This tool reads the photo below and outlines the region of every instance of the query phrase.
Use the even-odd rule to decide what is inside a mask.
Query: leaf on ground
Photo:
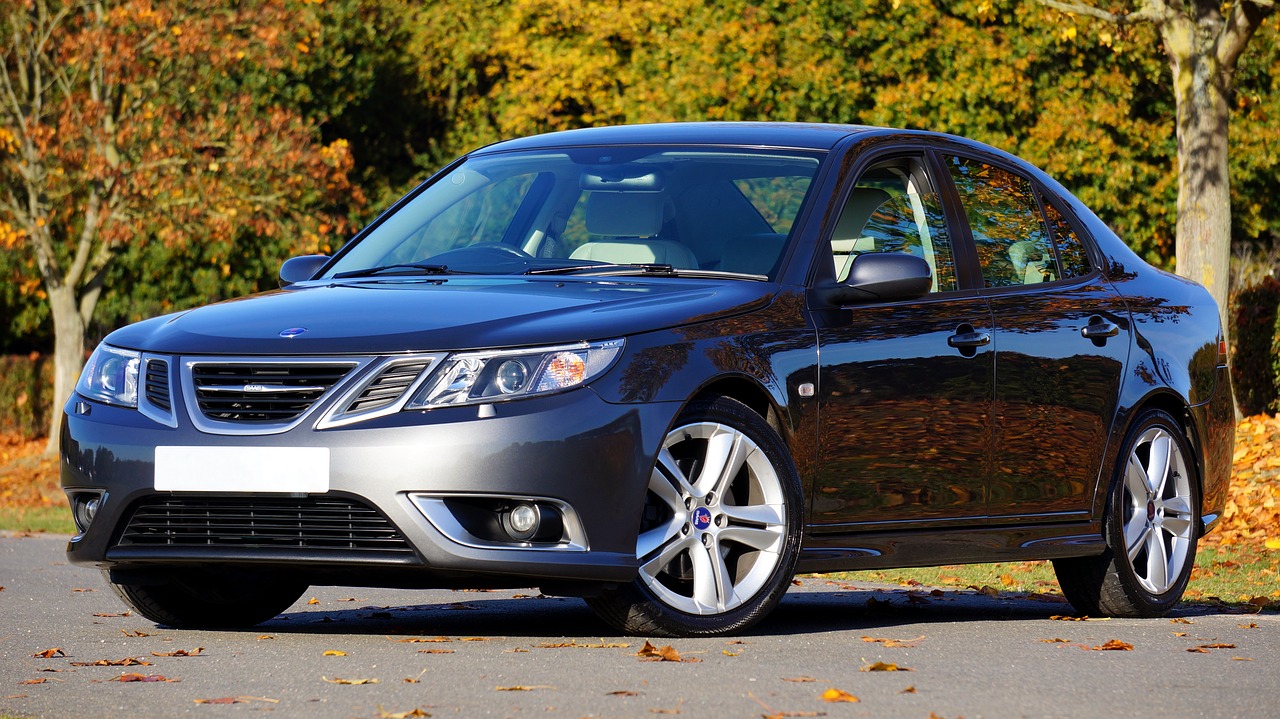
[[[873,596],[867,599],[865,603],[866,607],[870,610],[883,610],[891,608],[892,604],[891,600],[880,600]]]
[[[1168,621],[1172,624],[1194,624],[1194,622],[1190,620],[1183,618],[1173,618]]]
[[[170,652],[151,652],[151,656],[162,657],[190,657],[199,655],[204,651],[204,647],[199,647],[193,650],[177,650]]]
[[[51,680],[48,678],[38,678],[36,679],[30,679],[19,682],[19,684],[24,685],[35,685],[47,683]]]
[[[108,681],[131,682],[140,682],[147,683],[156,682],[175,683],[181,681],[180,679],[166,677],[162,675],[145,675],[137,673],[124,673]]]
[[[485,637],[473,636],[471,637],[462,637],[457,641],[466,642],[478,642],[495,641],[502,638],[498,637]]]
[[[451,654],[456,653],[456,650],[448,649],[421,649],[416,653],[433,654]]]
[[[1048,639],[1041,639],[1040,641],[1044,643],[1052,643],[1063,644],[1070,643],[1069,640],[1061,638],[1055,637]]]
[[[316,605],[320,604],[320,602],[317,598],[313,597],[308,600],[307,604],[310,605]]]
[[[783,681],[787,682],[796,683],[811,683],[816,682],[815,678],[807,676],[800,676],[798,677],[783,678]]]
[[[1132,644],[1116,639],[1111,639],[1100,645],[1091,648],[1095,651],[1130,651],[1134,648]]]
[[[879,661],[865,665],[859,671],[866,672],[886,672],[909,671],[914,671],[907,667],[901,667],[894,663],[887,663]]]
[[[1186,651],[1194,653],[1208,653],[1214,649],[1221,649],[1236,648],[1236,644],[1224,643],[1209,643],[1196,646],[1198,647],[1188,648]]]
[[[54,647],[36,653],[31,656],[34,658],[47,658],[64,657],[68,656],[62,648]]]
[[[131,612],[125,611],[126,612],[114,613],[94,613],[92,616],[100,618],[114,618],[127,617],[131,616]]]
[[[410,638],[396,639],[394,641],[402,643],[448,643],[454,641],[448,637],[441,636],[430,638],[420,638],[414,637]]]
[[[732,652],[726,649],[722,650],[722,654],[729,657],[735,657],[739,656],[744,652]]]
[[[975,591],[980,594],[991,597],[997,597],[1000,595],[1000,591],[988,585],[983,585],[981,588],[976,585],[968,585],[967,588]]]
[[[628,648],[632,645],[628,643],[610,643],[606,642],[594,643],[580,643],[575,640],[569,642],[555,643],[541,643],[535,646],[539,648],[587,648],[591,649],[608,648]]]
[[[1037,593],[1032,593],[1025,596],[1027,599],[1038,602],[1064,604],[1069,603],[1067,599],[1063,596],[1055,594]]]
[[[238,697],[222,697],[220,698],[206,699],[198,698],[193,700],[193,703],[199,704],[220,705],[243,703],[247,703],[245,700]]]
[[[1238,628],[1245,629],[1256,629],[1260,627],[1255,621],[1254,623],[1244,624],[1238,624]]]
[[[149,666],[153,663],[137,658],[129,657],[117,660],[110,660],[102,659],[91,662],[71,662],[71,666]]]
[[[377,684],[379,679],[373,678],[352,679],[336,678],[331,679],[326,676],[322,676],[322,680],[328,683],[346,685],[356,685]]]
[[[323,656],[347,656],[347,653],[345,651],[337,650],[326,650],[323,652]]]
[[[261,635],[257,637],[257,640],[261,641],[262,640],[274,640],[276,636],[270,635]]]
[[[913,694],[917,693],[917,689],[914,685],[910,685],[899,692],[901,694]]]
[[[646,640],[644,646],[634,655],[647,661],[680,662],[698,662],[702,660],[693,658],[682,658],[677,650],[668,644],[661,647],[656,647]]]
[[[921,636],[911,639],[903,639],[903,640],[865,636],[862,637],[862,641],[870,643],[879,643],[886,647],[895,648],[913,648],[918,643],[926,638],[923,634]]]
[[[1085,621],[1109,621],[1110,617],[1090,617],[1086,615],[1077,616],[1065,615],[1051,615],[1048,619],[1058,621],[1072,621],[1076,622]]]
[[[1252,658],[1240,657],[1231,657],[1232,661],[1254,661],[1254,659]]]
[[[122,634],[127,637],[137,638],[150,637],[154,635],[144,632],[140,630],[129,631],[121,629]]]
[[[829,688],[821,694],[821,698],[824,702],[831,703],[860,703],[859,698],[845,691],[835,688]]]
[[[606,696],[615,696],[632,697],[639,696],[638,692],[626,690],[620,690],[616,691],[608,692],[607,691]]]
[[[73,588],[71,592],[78,593],[89,593],[96,592],[96,589],[90,588]]]
[[[501,686],[495,687],[494,691],[511,692],[520,692],[533,691],[541,689],[554,689],[555,687],[551,685],[515,685],[513,686]]]

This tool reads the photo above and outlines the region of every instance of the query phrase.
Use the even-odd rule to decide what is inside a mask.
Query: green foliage
[[[1260,283],[1240,291],[1235,296],[1230,317],[1233,323],[1230,334],[1232,338],[1231,361],[1232,378],[1239,409],[1246,417],[1272,410],[1277,400],[1277,378],[1280,374],[1280,347],[1274,344],[1280,337],[1277,327],[1278,311],[1280,307],[1280,281],[1272,277],[1266,277]]]

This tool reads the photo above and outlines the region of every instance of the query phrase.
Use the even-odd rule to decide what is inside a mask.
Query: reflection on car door
[[[951,156],[945,159],[966,214],[995,320],[996,438],[988,511],[991,516],[1032,520],[1073,519],[1072,514],[1089,510],[1116,407],[1119,384],[1129,349],[1129,326],[1125,304],[1093,268],[1087,250],[1065,216],[1023,176],[980,161]]]
[[[866,252],[909,252],[929,261],[935,277],[933,292],[918,300],[865,305],[815,313],[820,347],[819,403],[820,419],[819,449],[811,531],[839,531],[845,525],[982,516],[985,510],[994,392],[994,359],[991,316],[985,298],[960,291],[952,248],[939,197],[921,158],[908,156],[880,163],[865,171],[850,192],[831,238],[831,265],[818,268],[833,279],[847,277],[849,265]]]

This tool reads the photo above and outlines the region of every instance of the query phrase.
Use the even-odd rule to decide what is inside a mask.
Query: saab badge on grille
[[[297,327],[282,330],[279,334],[280,337],[289,338],[295,337],[307,332],[307,328]]]

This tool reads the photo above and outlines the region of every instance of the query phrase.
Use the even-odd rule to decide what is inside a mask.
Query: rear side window
[[[1008,287],[1054,281],[1062,277],[1047,225],[1041,214],[1030,181],[1004,169],[966,158],[950,157],[947,164],[959,195],[973,236],[986,287]]]
[[[1059,262],[1063,278],[1082,277],[1092,272],[1092,264],[1083,243],[1063,215],[1049,200],[1045,195],[1041,194],[1041,202],[1056,244]]]

